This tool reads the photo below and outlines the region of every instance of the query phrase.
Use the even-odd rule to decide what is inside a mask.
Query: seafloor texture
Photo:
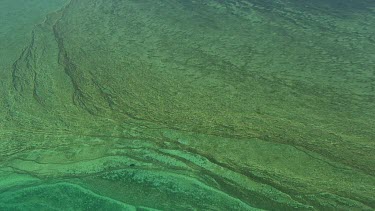
[[[185,0],[0,0],[0,75],[0,210],[237,210],[267,209],[272,210],[371,210],[375,208],[375,5],[373,0],[207,0],[203,1]]]

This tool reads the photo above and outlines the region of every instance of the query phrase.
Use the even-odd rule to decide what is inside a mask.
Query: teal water
[[[178,0],[165,1],[161,0],[48,0],[0,0],[0,210],[373,210],[375,206],[375,122],[375,5],[374,1],[328,0],[324,1],[268,0],[210,0],[206,1]]]

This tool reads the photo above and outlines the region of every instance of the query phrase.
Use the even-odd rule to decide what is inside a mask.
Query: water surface
[[[375,144],[375,36],[375,4],[371,1],[305,1],[287,0],[269,1],[247,0],[210,0],[206,1],[176,0],[167,1],[155,0],[136,1],[132,0],[51,0],[14,1],[0,0],[0,79],[0,210],[237,210],[371,210],[375,208]]]

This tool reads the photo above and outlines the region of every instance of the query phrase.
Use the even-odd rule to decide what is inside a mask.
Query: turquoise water
[[[375,122],[375,3],[371,1],[305,1],[285,0],[269,1],[247,0],[210,0],[206,1],[178,0],[165,1],[161,0],[48,0],[0,0],[0,210],[270,210],[373,210],[375,206]]]

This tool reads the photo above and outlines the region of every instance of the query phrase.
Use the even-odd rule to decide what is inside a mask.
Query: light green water
[[[280,0],[274,1],[242,0],[210,0],[206,1],[176,0],[165,1],[161,0],[49,0],[0,0],[0,210],[282,210],[371,210],[375,208],[375,26],[375,4],[371,1],[313,1]]]

